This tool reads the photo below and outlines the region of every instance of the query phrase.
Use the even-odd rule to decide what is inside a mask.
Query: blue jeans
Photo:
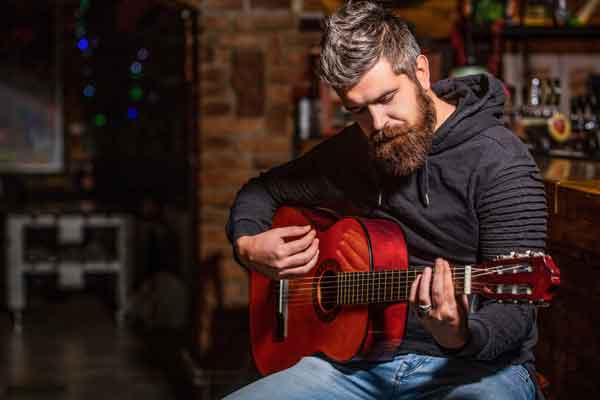
[[[451,358],[444,358],[411,354],[397,355],[392,361],[375,363],[356,361],[344,364],[333,363],[317,356],[305,357],[291,368],[265,377],[227,396],[225,400],[250,399],[262,400],[295,399],[299,400],[314,399],[328,400],[333,399],[388,399],[399,400],[406,399],[517,400],[535,400],[535,386],[530,377],[528,372],[523,366],[515,365],[496,368],[487,363]]]

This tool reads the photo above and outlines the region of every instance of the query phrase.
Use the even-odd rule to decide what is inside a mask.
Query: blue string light
[[[84,96],[87,97],[93,97],[95,94],[96,90],[94,86],[90,84],[86,85],[83,91]]]
[[[138,118],[139,113],[136,107],[129,107],[127,111],[127,114],[128,118],[133,120]]]
[[[82,38],[78,41],[77,46],[78,48],[83,51],[87,50],[89,46],[89,43],[87,39],[86,38]]]
[[[132,63],[130,67],[130,71],[134,74],[140,74],[142,70],[142,65],[141,63],[136,61],[137,62]]]

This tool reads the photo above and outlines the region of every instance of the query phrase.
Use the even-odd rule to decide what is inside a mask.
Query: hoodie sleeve
[[[283,205],[322,206],[343,198],[340,185],[345,186],[351,182],[344,183],[345,180],[350,180],[352,176],[347,160],[347,154],[352,145],[352,140],[349,136],[349,132],[342,132],[319,145],[304,156],[272,169],[250,180],[240,189],[230,210],[229,218],[226,227],[226,234],[232,245],[241,236],[258,234],[270,228],[272,218],[277,208]]]
[[[481,169],[479,188],[476,204],[480,230],[479,259],[484,260],[515,251],[524,251],[528,250],[545,251],[547,211],[543,182],[536,165],[526,148],[515,135],[503,129],[498,136],[492,136],[492,143],[484,160],[485,167]],[[478,308],[469,315],[469,327],[472,338],[460,354],[482,360],[491,360],[513,351],[518,351],[525,346],[533,346],[537,340],[536,309],[533,305],[500,304],[493,300],[481,300]]]

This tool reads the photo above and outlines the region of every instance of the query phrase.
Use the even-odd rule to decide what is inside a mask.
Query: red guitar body
[[[250,275],[250,324],[252,351],[257,367],[262,374],[269,374],[292,366],[304,356],[319,352],[336,361],[347,361],[356,356],[368,358],[381,358],[394,351],[402,340],[407,314],[407,303],[360,305],[341,305],[329,306],[325,304],[318,286],[320,281],[324,282],[336,272],[360,272],[377,271],[381,267],[387,270],[406,269],[408,265],[407,252],[403,233],[397,224],[383,219],[339,218],[332,213],[303,208],[281,207],[273,218],[273,228],[296,225],[300,226],[311,225],[316,229],[320,244],[320,253],[317,265],[307,276],[313,283],[307,285],[304,279],[287,281],[291,294],[302,285],[308,286],[307,290],[298,290],[288,299],[285,337],[279,332],[276,314],[278,303],[277,289],[280,283],[252,271]]]

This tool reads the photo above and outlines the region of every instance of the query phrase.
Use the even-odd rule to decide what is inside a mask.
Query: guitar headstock
[[[484,263],[472,269],[472,291],[486,297],[496,299],[500,302],[529,303],[544,306],[548,305],[554,296],[556,291],[560,285],[560,272],[551,257],[542,253],[526,252],[528,253],[512,253]]]

